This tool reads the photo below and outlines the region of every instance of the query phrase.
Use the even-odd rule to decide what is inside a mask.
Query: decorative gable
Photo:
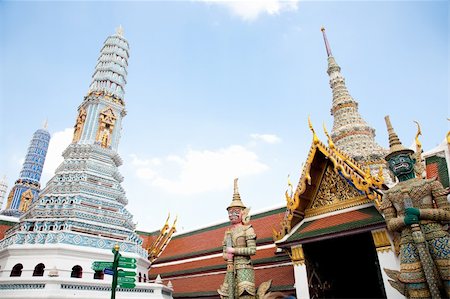
[[[285,216],[281,223],[281,231],[273,231],[273,239],[279,240],[289,233],[294,226],[301,222],[304,218],[339,210],[374,201],[378,206],[382,195],[378,190],[385,188],[382,168],[376,177],[371,175],[370,168],[357,162],[346,154],[337,149],[325,129],[325,132],[328,138],[329,147],[320,141],[310,123],[310,127],[313,133],[313,141],[298,184],[295,194],[286,194],[286,211]]]
[[[346,179],[339,173],[335,172],[332,165],[328,164],[317,192],[316,196],[311,201],[311,202],[305,211],[305,217],[313,216],[337,210],[357,204],[365,203],[370,201],[365,195],[364,193],[356,189],[351,182]]]

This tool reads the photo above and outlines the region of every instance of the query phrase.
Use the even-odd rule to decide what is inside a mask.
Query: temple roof
[[[190,232],[173,236],[170,242],[155,264],[171,261],[217,253],[222,251],[222,247],[223,237],[227,228],[230,226],[229,222],[225,222],[219,224]],[[251,222],[257,235],[257,245],[264,244],[273,242],[272,234],[272,230],[280,228],[279,223],[283,218],[286,208],[283,207],[256,214],[251,216]]]
[[[384,179],[381,171],[376,178],[371,175],[369,167],[360,164],[343,152],[339,150],[329,138],[329,147],[322,143],[313,130],[313,141],[298,184],[294,195],[287,196],[287,212],[281,224],[282,230],[274,234],[274,237],[279,240],[283,238],[295,226],[306,217],[314,216],[332,212],[368,203],[375,201],[377,204],[381,198],[381,193],[377,190],[386,187],[383,183]]]
[[[370,206],[357,210],[353,210],[303,222],[298,228],[294,228],[293,231],[287,239],[278,244],[284,247],[290,244],[299,242],[304,243],[314,241],[318,239],[324,239],[336,236],[336,234],[342,235],[351,232],[360,231],[366,228],[370,228],[371,230],[376,226],[385,227],[386,225],[383,217],[374,206]]]

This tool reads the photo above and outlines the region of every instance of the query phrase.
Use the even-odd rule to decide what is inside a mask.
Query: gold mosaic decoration
[[[387,252],[392,250],[390,240],[385,229],[381,230],[371,231],[375,247],[378,252]]]
[[[331,167],[327,167],[326,171],[317,194],[309,209],[313,209],[338,203],[361,196],[354,188],[349,188],[348,183],[343,180]]]
[[[24,212],[26,212],[28,209],[34,197],[32,192],[31,189],[29,189],[22,193],[21,198],[19,209],[19,211]]]
[[[272,233],[275,240],[279,240],[291,231],[294,218],[299,221],[305,217],[305,211],[300,211],[300,197],[306,190],[308,186],[311,186],[312,180],[310,172],[314,158],[319,150],[331,163],[331,167],[328,165],[330,172],[323,177],[330,177],[330,173],[334,173],[335,177],[338,173],[351,182],[362,194],[356,192],[355,196],[345,195],[349,205],[347,205],[347,202],[343,205],[338,202],[330,202],[331,199],[324,197],[318,200],[322,205],[316,209],[322,209],[321,213],[329,212],[333,210],[338,210],[349,206],[353,206],[367,202],[374,201],[377,206],[380,206],[382,194],[377,190],[383,188],[384,179],[381,169],[376,177],[372,176],[369,167],[362,165],[335,147],[332,142],[327,146],[320,141],[315,132],[310,119],[308,117],[308,124],[313,134],[313,141],[306,161],[303,167],[301,176],[294,195],[292,196],[286,196],[286,203],[287,211],[281,223],[281,231]],[[344,190],[348,191],[351,186],[347,186]],[[324,209],[323,207],[327,206],[331,207]],[[329,187],[330,193],[333,189]],[[343,178],[338,178],[343,182]],[[311,200],[314,200],[314,196]]]
[[[294,265],[303,265],[305,261],[303,249],[301,245],[297,246],[295,246],[291,247],[291,252],[290,256],[292,261]]]
[[[81,107],[77,118],[76,123],[74,127],[74,133],[72,142],[78,142],[81,137],[86,117],[87,114],[85,109],[82,107]]]
[[[116,117],[114,113],[112,108],[108,107],[102,111],[100,112],[99,121],[99,126],[96,137],[96,141],[100,143],[102,147],[107,148],[110,146],[111,141],[111,137],[114,127],[116,119]]]

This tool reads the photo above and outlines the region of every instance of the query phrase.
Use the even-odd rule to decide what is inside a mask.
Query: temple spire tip
[[[116,30],[116,34],[120,36],[123,36],[124,30],[122,26],[123,25],[119,25],[119,26]]]
[[[327,37],[325,32],[325,28],[323,25],[321,28],[322,35],[323,33],[323,38],[324,40],[327,53],[327,56],[330,57],[332,56],[331,48],[327,39]]]

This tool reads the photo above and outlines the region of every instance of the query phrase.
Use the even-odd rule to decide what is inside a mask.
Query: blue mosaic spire
[[[129,51],[128,43],[123,36],[123,31],[120,27],[117,33],[107,38],[101,50],[88,92],[78,109],[78,115],[75,122],[73,140],[63,153],[64,160],[56,170],[54,176],[43,190],[39,198],[21,218],[20,225],[9,231],[4,241],[0,242],[0,248],[9,242],[17,244],[42,244],[43,248],[47,244],[61,244],[84,248],[88,247],[107,250],[109,254],[116,243],[120,245],[120,251],[134,253],[141,257],[138,267],[141,271],[146,271],[149,264],[147,251],[142,246],[142,241],[136,233],[131,213],[125,208],[128,201],[121,185],[123,178],[118,169],[122,161],[117,151],[120,138],[122,118],[126,115],[124,97]]]
[[[11,190],[8,197],[6,209],[4,213],[5,214],[13,216],[18,216],[27,209],[30,204],[38,198],[40,190],[40,180],[47,152],[50,139],[50,135],[47,129],[47,123],[46,121],[43,128],[38,130],[34,133],[29,146],[27,152],[19,178]]]

